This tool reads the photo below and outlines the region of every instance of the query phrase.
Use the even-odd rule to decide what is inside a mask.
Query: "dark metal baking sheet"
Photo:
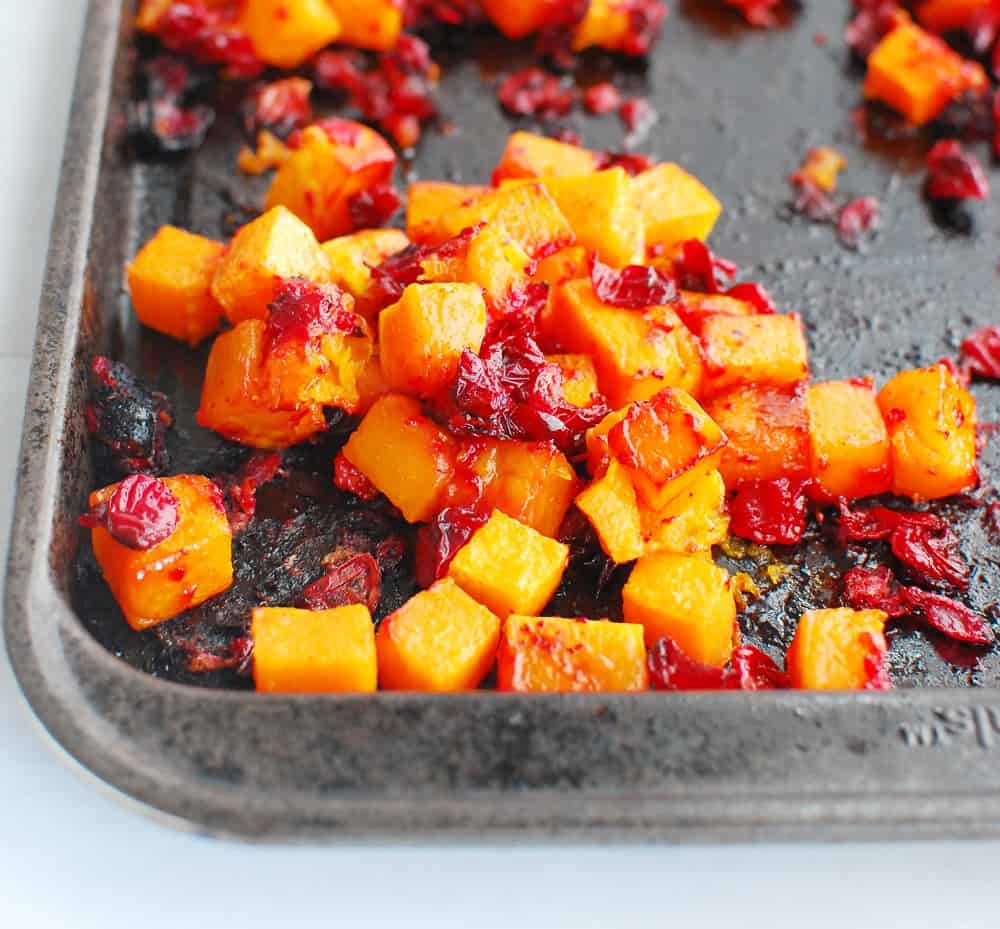
[[[93,0],[84,44],[44,291],[25,430],[7,594],[6,634],[16,673],[35,711],[59,743],[98,776],[141,802],[207,830],[258,838],[446,835],[672,838],[971,835],[1000,833],[1000,776],[995,756],[1000,736],[999,662],[994,652],[955,655],[913,629],[893,637],[893,673],[898,683],[922,687],[885,694],[701,694],[523,697],[500,694],[271,697],[202,688],[146,675],[106,650],[108,615],[86,608],[77,586],[77,515],[91,481],[82,417],[86,362],[98,349],[129,361],[158,386],[183,395],[192,356],[135,325],[122,284],[122,265],[159,224],[171,221],[214,236],[239,204],[254,199],[254,187],[231,170],[237,139],[222,119],[198,156],[171,163],[135,162],[123,140],[122,116],[134,64],[128,20],[118,0]],[[728,205],[713,242],[806,316],[817,377],[889,372],[951,352],[969,327],[996,321],[996,209],[989,201],[977,211],[975,235],[955,235],[934,225],[919,195],[920,142],[863,145],[851,122],[859,87],[838,40],[847,4],[811,4],[786,30],[754,33],[696,3],[682,3],[647,69],[632,65],[623,78],[633,90],[650,94],[661,116],[641,148],[692,167]],[[458,133],[429,133],[411,170],[420,176],[480,180],[486,175],[511,128],[479,78],[526,55],[479,35],[446,64],[441,102]],[[845,189],[883,198],[886,227],[866,256],[841,251],[827,229],[804,226],[784,216],[785,177],[809,144],[835,142],[851,158]],[[1000,588],[997,543],[975,513],[964,513],[963,541],[978,564],[972,599],[984,607]],[[779,617],[806,598],[827,596],[804,570],[750,635],[777,652],[790,632]],[[620,148],[620,129],[614,119],[580,119],[574,125],[594,147]],[[997,390],[977,387],[984,420],[998,418]],[[610,67],[599,55],[585,63],[591,77]],[[985,460],[987,473],[998,467],[995,445]]]

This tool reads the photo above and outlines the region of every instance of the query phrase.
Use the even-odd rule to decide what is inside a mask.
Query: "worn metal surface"
[[[136,163],[121,137],[121,108],[128,94],[132,56],[118,0],[94,0],[85,42],[46,281],[26,425],[7,595],[6,632],[14,667],[34,709],[58,741],[95,774],[146,804],[210,830],[259,838],[434,834],[685,838],[979,834],[1000,832],[1000,699],[990,686],[1000,679],[998,653],[946,650],[917,630],[902,630],[892,639],[892,671],[897,684],[925,686],[886,694],[748,694],[520,697],[506,695],[265,698],[155,679],[110,654],[98,637],[135,663],[171,676],[158,645],[119,640],[120,620],[75,571],[79,541],[75,520],[91,482],[82,419],[85,364],[97,349],[127,361],[179,404],[183,466],[218,460],[214,440],[190,428],[203,358],[135,326],[123,287],[121,266],[158,225],[171,221],[217,237],[235,208],[260,192],[232,169],[238,137],[229,120],[220,119],[198,157],[158,164]],[[816,376],[887,375],[903,365],[950,354],[970,326],[996,321],[996,208],[991,202],[977,210],[977,234],[964,238],[937,229],[919,196],[919,143],[864,146],[851,124],[859,87],[837,39],[845,14],[841,4],[812,4],[789,29],[759,34],[682,2],[647,70],[631,70],[626,82],[653,97],[661,118],[641,148],[692,167],[728,205],[713,242],[806,317]],[[446,67],[442,105],[458,134],[428,134],[413,169],[417,175],[482,180],[511,129],[478,74],[518,58],[481,38]],[[864,257],[840,251],[828,229],[807,227],[784,217],[785,177],[809,145],[832,141],[852,159],[844,190],[883,197],[886,228]],[[789,617],[834,595],[824,570],[830,550],[819,543],[746,625],[750,637],[778,652],[791,634]],[[978,565],[970,598],[982,608],[1000,591],[1000,553],[977,510],[956,511],[965,546]],[[580,118],[575,127],[595,147],[621,147],[617,121]],[[976,387],[984,420],[998,418],[998,390]],[[996,445],[985,454],[987,475],[998,467]],[[586,63],[592,75],[608,66],[599,57]],[[832,38],[824,49],[812,37],[821,30]]]

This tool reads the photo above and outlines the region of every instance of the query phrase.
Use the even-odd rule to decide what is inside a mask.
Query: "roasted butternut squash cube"
[[[366,413],[377,399],[391,392],[391,388],[386,381],[382,371],[380,359],[377,353],[373,353],[358,373],[357,379],[358,399],[358,412],[362,414]]]
[[[127,281],[136,315],[143,324],[157,331],[195,345],[218,330],[223,313],[222,308],[211,295],[211,283],[224,250],[223,244],[168,225],[160,228],[154,237],[142,248],[128,267]]]
[[[563,351],[590,354],[597,370],[600,389],[613,407],[621,407],[633,401],[647,399],[667,387],[679,387],[693,394],[699,393],[703,372],[703,367],[697,341],[668,305],[633,310],[605,305],[597,298],[589,279],[571,281],[554,288],[544,324],[546,333],[556,333]]]
[[[495,509],[488,521],[473,534],[468,543],[456,553],[447,572],[463,590],[502,618],[513,613],[538,614],[556,591],[568,561],[569,547],[550,538]]]
[[[585,175],[597,170],[599,162],[595,153],[579,146],[526,131],[516,131],[510,135],[498,164],[493,173],[493,183],[499,185],[501,181],[522,178],[538,178]],[[545,0],[526,0],[544,10]],[[500,4],[500,0],[489,0],[510,9],[510,4]]]
[[[621,166],[571,177],[545,177],[542,182],[572,229],[577,243],[611,266],[620,267],[642,260],[645,247],[643,219],[636,201],[631,179]]]
[[[240,22],[260,59],[270,65],[281,68],[295,68],[341,35],[341,24],[328,0],[243,0]]]
[[[637,561],[622,592],[624,617],[627,622],[638,623],[644,628],[647,647],[666,636],[674,640],[689,657],[706,664],[722,668],[729,660],[733,652],[736,624],[736,604],[728,572],[707,559],[677,554],[649,555]]]
[[[478,284],[495,303],[502,301],[515,286],[526,280],[526,273],[532,261],[517,241],[511,236],[503,225],[496,223],[488,223],[475,233],[470,240],[465,260],[464,276],[467,281]]]
[[[397,394],[388,394],[376,400],[343,448],[343,456],[398,508],[408,522],[420,522],[428,519],[440,509],[439,502],[452,475],[456,456],[456,443],[448,433],[422,413],[419,401]]]
[[[625,692],[646,690],[648,683],[643,628],[636,624],[549,617],[511,615],[505,620],[497,656],[498,690],[522,692]]]
[[[488,187],[477,185],[463,185],[439,181],[414,181],[407,190],[406,225],[406,234],[414,242],[422,244],[437,244],[457,233],[451,233],[450,214],[459,209],[470,206],[489,191]]]
[[[965,59],[938,37],[927,32],[914,23],[905,21],[887,33],[868,57],[868,69],[864,85],[864,97],[880,100],[899,112],[915,125],[922,125],[937,117],[954,98],[966,91],[981,93],[989,87],[986,73],[978,63]]]
[[[480,286],[464,283],[433,283],[408,285],[398,302],[379,313],[379,347],[383,372],[388,383],[395,389],[423,396],[431,396],[446,388],[455,378],[462,353],[466,348],[478,353],[486,330],[486,307]]]
[[[648,400],[634,403],[622,411],[613,412],[587,433],[588,459],[594,474],[601,470],[602,460],[615,459],[625,469],[641,503],[652,509],[661,509],[701,476],[718,468],[727,439],[717,425],[690,395],[679,389],[667,388]]]
[[[391,0],[326,0],[334,12],[341,25],[339,40],[342,44],[378,51],[394,49],[402,30],[403,20],[403,5]]]
[[[368,229],[335,238],[321,244],[329,264],[329,281],[354,297],[357,310],[367,316],[373,311],[364,301],[371,279],[371,267],[376,266],[404,249],[410,244],[405,234],[398,229]]]
[[[644,227],[646,248],[666,248],[690,239],[707,239],[723,210],[720,202],[698,179],[674,163],[662,163],[637,175],[631,182]]]
[[[567,246],[539,260],[531,277],[532,281],[548,283],[554,285],[579,278],[588,277],[588,264],[589,260],[586,249],[581,246]]]
[[[589,485],[576,499],[577,508],[585,515],[593,527],[604,551],[617,564],[623,564],[641,557],[645,551],[639,506],[634,488],[625,469],[616,461],[611,459],[604,474]]]
[[[266,369],[268,355],[267,348],[266,325],[262,320],[247,320],[230,330],[219,335],[214,342],[207,362],[197,420],[201,426],[215,431],[232,441],[258,448],[281,448],[296,444],[325,429],[326,423],[321,404],[307,401],[294,409],[277,409],[272,405],[276,382]]]
[[[729,438],[719,468],[727,485],[732,486],[743,480],[772,480],[781,477],[805,477],[809,470],[809,424],[804,393],[801,389],[748,385],[733,388],[706,401],[705,410]]]
[[[286,208],[277,206],[238,230],[218,266],[211,284],[212,295],[223,308],[229,321],[235,324],[244,319],[265,319],[279,279],[296,277],[318,282],[324,282],[329,276],[329,262],[310,228]]]
[[[816,690],[848,690],[865,689],[876,682],[887,647],[883,626],[888,616],[880,610],[821,609],[807,612],[801,618],[786,657],[786,666],[794,688]]]
[[[556,364],[563,373],[563,394],[567,401],[576,406],[585,407],[589,405],[594,394],[599,393],[596,369],[590,356],[583,354],[560,354],[547,356],[547,361]]]
[[[640,504],[640,523],[646,554],[662,552],[684,554],[706,553],[726,539],[730,521],[727,511],[725,483],[719,471],[711,470],[698,477],[662,508],[656,510]]]
[[[450,578],[443,578],[428,589],[418,593],[382,621],[376,636],[380,683],[384,689],[446,692],[475,689],[494,666],[501,625],[499,618],[467,594]]]
[[[232,583],[232,534],[220,491],[209,479],[200,475],[181,475],[162,479],[179,503],[176,529],[166,539],[147,549],[137,550],[120,543],[103,527],[91,529],[91,541],[98,565],[128,624],[140,631],[172,618],[228,589]],[[118,486],[114,484],[91,493],[89,503],[92,510],[108,501]]]
[[[867,497],[889,492],[892,484],[891,456],[888,433],[870,380],[824,382],[810,385],[806,392],[809,423],[809,471],[819,495],[829,499]]]
[[[571,50],[577,52],[593,47],[598,47],[611,51],[622,51],[625,41],[631,30],[631,19],[628,5],[614,0],[589,0],[584,17],[575,27],[571,40]]]
[[[303,130],[298,146],[276,172],[265,200],[265,209],[283,205],[309,226],[319,240],[324,240],[349,233],[356,228],[350,207],[352,198],[373,186],[391,183],[396,157],[391,145],[378,133],[362,124],[339,118],[331,118]]]
[[[925,0],[916,6],[916,15],[921,24],[927,28],[936,32],[944,32],[961,29],[969,24],[974,15],[989,8],[993,0]]]
[[[931,500],[956,494],[974,487],[978,480],[976,453],[976,407],[974,397],[955,380],[946,365],[940,364],[931,367],[901,372],[883,387],[877,399],[889,436],[894,493],[917,499]]]
[[[700,337],[705,359],[704,389],[706,394],[716,394],[730,387],[746,384],[758,384],[774,386],[790,386],[808,378],[808,351],[800,318],[797,314],[779,315],[736,316],[725,314],[712,314],[703,317],[700,328]]]
[[[374,623],[366,605],[356,604],[315,611],[282,607],[263,607],[252,610],[251,633],[254,645],[253,670],[256,689],[261,692],[278,693],[373,692],[377,684],[377,669]]]

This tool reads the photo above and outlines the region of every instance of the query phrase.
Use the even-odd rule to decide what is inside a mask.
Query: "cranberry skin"
[[[172,535],[179,521],[179,500],[161,479],[142,474],[133,474],[121,481],[102,508],[81,517],[81,524],[91,528],[102,525],[118,543],[135,550],[147,550],[163,542]]]
[[[931,535],[925,528],[916,526],[902,526],[894,531],[890,540],[893,554],[912,571],[928,581],[939,581],[963,589],[967,588],[971,567],[957,551],[957,542],[950,532],[940,536]]]
[[[656,690],[723,690],[725,678],[723,669],[704,664],[691,659],[670,637],[663,637],[648,651],[647,666],[651,687]]]
[[[932,147],[927,157],[928,175],[925,188],[927,196],[932,199],[974,199],[981,200],[988,197],[990,190],[988,181],[982,166],[974,156],[964,151],[958,141],[953,139],[946,139],[938,142]]]
[[[524,116],[534,116],[544,119],[565,116],[571,111],[575,101],[575,91],[571,88],[564,86],[560,78],[537,67],[527,67],[508,76],[497,88],[497,97],[502,106],[511,113]]]
[[[311,610],[326,610],[348,605],[363,604],[373,613],[377,609],[381,595],[381,571],[374,557],[368,553],[357,553],[342,561],[326,565],[326,572],[303,590],[299,602],[303,608]]]
[[[873,197],[865,197],[853,200],[842,208],[838,216],[836,229],[838,237],[842,244],[849,249],[856,250],[860,249],[866,237],[879,227],[881,220],[881,213],[879,201]]]
[[[380,493],[373,483],[344,456],[342,452],[338,452],[334,460],[334,484],[339,489],[352,494],[364,501],[370,502],[376,499]]]
[[[611,82],[604,81],[590,87],[583,93],[583,103],[585,108],[594,115],[601,115],[612,112],[618,109],[621,103],[621,95]]]
[[[767,654],[752,646],[739,646],[734,652],[725,670],[725,682],[727,689],[750,691],[762,690],[787,689],[792,685],[788,676]]]
[[[947,524],[938,515],[921,512],[910,512],[895,510],[885,507],[875,507],[865,510],[850,510],[845,504],[840,507],[838,537],[841,542],[852,541],[873,541],[890,539],[894,532],[901,528],[918,528],[927,532],[940,533],[947,529]]]
[[[353,195],[348,202],[349,215],[355,229],[373,228],[383,226],[397,211],[401,204],[401,199],[391,184],[377,184]]]
[[[305,126],[311,121],[312,111],[309,98],[312,84],[300,78],[287,78],[255,86],[242,108],[244,127],[251,137],[255,137],[258,131],[265,129],[285,138],[292,132]]]
[[[745,301],[753,305],[756,312],[761,315],[772,315],[778,312],[776,304],[768,291],[761,284],[754,282],[744,282],[731,287],[725,292],[726,296]]]
[[[778,25],[778,20],[775,14],[775,10],[784,0],[724,0],[728,5],[737,9],[748,23],[759,28],[772,28]]]
[[[763,545],[791,545],[800,541],[805,530],[807,505],[804,481],[788,478],[779,478],[774,480],[750,480],[739,483],[730,499],[731,529],[735,535]]]
[[[903,11],[897,0],[866,0],[854,3],[860,9],[845,29],[845,42],[859,58],[866,59],[883,37],[897,25]]]
[[[907,615],[912,611],[911,604],[901,589],[895,588],[895,578],[891,569],[884,565],[873,569],[854,567],[845,574],[843,580],[843,601],[853,609],[860,610],[876,609],[884,611],[891,619]]]
[[[682,243],[679,256],[674,260],[674,274],[681,288],[704,293],[721,293],[738,271],[738,267],[732,262],[715,255],[705,243],[695,238]]]
[[[280,279],[275,286],[274,299],[270,305],[266,331],[269,346],[272,351],[278,344],[288,341],[310,343],[324,335],[336,333],[354,334],[358,331],[360,323],[356,314],[346,304],[343,293],[334,285],[320,285],[300,278]]]
[[[655,166],[655,160],[646,155],[640,153],[614,152],[613,151],[597,153],[596,170],[603,170],[615,167],[622,167],[631,177],[639,174]]]
[[[995,635],[988,620],[962,604],[944,595],[929,592],[913,587],[907,587],[904,594],[913,607],[921,611],[928,625],[952,639],[978,645],[989,645],[995,641]]]
[[[1000,326],[989,326],[976,331],[962,342],[961,349],[961,357],[973,374],[980,377],[990,379],[1000,379]]]
[[[630,265],[620,270],[616,270],[600,261],[595,255],[591,260],[590,277],[595,294],[602,303],[617,307],[635,309],[656,305],[662,305],[677,299],[678,291],[675,281],[653,267],[638,265]]]
[[[446,574],[451,561],[460,548],[466,544],[476,530],[487,522],[488,514],[473,506],[447,507],[439,513],[425,526],[418,531],[416,550],[416,580],[421,587],[427,588]]]

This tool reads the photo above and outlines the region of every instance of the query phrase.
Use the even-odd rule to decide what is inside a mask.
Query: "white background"
[[[477,929],[612,929],[655,926],[823,929],[827,927],[942,929],[1000,925],[1000,843],[949,843],[894,845],[671,847],[438,846],[302,848],[254,847],[190,837],[150,822],[82,781],[37,733],[4,658],[0,655],[0,929],[100,929],[238,925],[244,929],[306,926],[305,917],[327,926],[394,926]],[[0,331],[0,523],[5,563],[14,469],[39,288],[85,2],[77,0],[0,0]]]

